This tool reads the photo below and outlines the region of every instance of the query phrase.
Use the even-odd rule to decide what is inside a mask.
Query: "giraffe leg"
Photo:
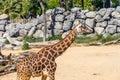
[[[47,75],[42,75],[42,80],[46,80],[47,79]]]

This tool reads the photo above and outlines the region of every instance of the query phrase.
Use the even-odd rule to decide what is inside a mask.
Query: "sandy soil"
[[[56,61],[58,65],[56,73],[56,80],[120,80],[120,45],[113,45],[109,46],[102,46],[96,47],[98,46],[84,47],[70,47],[62,56],[58,57]],[[4,76],[0,76],[0,80],[16,80],[16,73],[12,73]],[[11,52],[12,53],[16,54],[22,51],[2,51],[7,54]],[[39,78],[31,78],[31,80],[40,80],[40,76]],[[32,50],[36,51],[39,49],[33,49]]]

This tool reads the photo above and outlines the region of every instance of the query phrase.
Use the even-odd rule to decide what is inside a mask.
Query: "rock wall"
[[[101,34],[105,35],[108,34],[119,35],[120,33],[120,6],[116,7],[118,8],[103,8],[98,11],[94,11],[82,10],[81,9],[76,7],[71,9],[71,11],[65,11],[65,9],[61,8],[51,9],[46,11],[47,23],[47,37],[54,35],[65,34],[77,23],[77,20],[81,20],[82,21],[88,26],[93,29],[94,32],[90,34]],[[7,19],[9,18],[2,17],[4,18],[0,18],[0,38],[2,39],[4,34],[8,32],[11,37],[22,37],[26,35],[31,36],[36,38],[37,37],[43,37],[44,22],[42,14],[41,16],[37,16],[37,18],[33,19],[26,23],[19,23],[21,22],[12,23],[8,20]]]

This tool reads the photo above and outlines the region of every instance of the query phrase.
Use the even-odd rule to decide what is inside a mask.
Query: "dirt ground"
[[[99,46],[81,47],[71,47],[61,56],[56,59],[57,65],[57,67],[58,65],[55,77],[56,75],[56,80],[120,80],[120,45],[113,45],[109,46]],[[4,76],[0,76],[0,80],[16,80],[16,73],[12,73]],[[22,51],[3,51],[3,53],[7,54],[11,52],[12,53],[16,54]],[[39,78],[31,78],[31,80],[40,80],[40,76]],[[33,49],[32,50],[36,51],[39,49]]]

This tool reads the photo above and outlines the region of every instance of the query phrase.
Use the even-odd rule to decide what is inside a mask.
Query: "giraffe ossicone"
[[[92,31],[92,29],[91,29],[83,24],[83,23],[79,21],[79,24],[75,26],[65,38],[57,43],[49,46],[46,46],[43,48],[37,53],[32,56],[28,57],[24,59],[20,62],[18,63],[16,67],[17,71],[18,80],[30,80],[31,76],[36,77],[42,76],[42,79],[40,80],[46,80],[48,76],[49,80],[55,80],[55,73],[57,66],[56,61],[55,63],[55,59],[63,53],[72,43],[75,39],[77,34],[80,33],[91,33]]]

